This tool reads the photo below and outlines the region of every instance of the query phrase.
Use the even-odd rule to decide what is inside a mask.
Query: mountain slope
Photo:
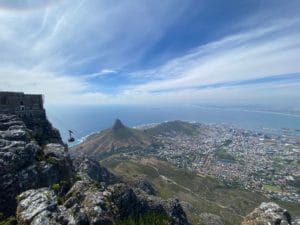
[[[213,214],[215,218],[220,217],[225,224],[240,224],[244,216],[251,212],[253,208],[257,207],[262,201],[270,201],[267,198],[258,194],[236,188],[226,186],[212,177],[182,169],[177,168],[166,162],[152,157],[136,157],[120,155],[114,155],[100,162],[116,174],[120,176],[127,181],[131,181],[137,179],[145,179],[152,183],[156,191],[157,195],[165,199],[176,196],[181,201],[189,220],[194,224],[203,224],[207,218],[207,213]],[[286,208],[295,216],[299,216],[300,206],[292,203],[279,202],[282,206]]]
[[[191,123],[186,122],[177,120],[173,121],[170,121],[162,123],[150,128],[146,129],[145,128],[145,133],[152,136],[156,136],[161,135],[165,136],[182,135],[186,135],[190,136],[195,134],[197,133],[199,128],[199,123],[198,125]]]
[[[94,159],[101,159],[105,155],[111,152],[126,148],[135,149],[141,148],[143,149],[148,147],[152,144],[152,140],[149,135],[145,134],[144,131],[131,128],[124,126],[121,121],[117,118],[113,127],[102,131],[99,133],[94,134],[90,136],[83,142],[73,147],[70,151],[71,155],[75,157],[82,156],[91,157]]]

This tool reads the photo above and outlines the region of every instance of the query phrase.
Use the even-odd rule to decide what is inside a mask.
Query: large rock
[[[76,225],[89,224],[94,225],[98,224],[109,225],[113,225],[117,221],[125,219],[131,216],[137,217],[146,213],[152,211],[169,216],[171,220],[170,224],[175,225],[184,225],[188,224],[186,216],[178,200],[165,201],[157,197],[149,195],[142,190],[134,188],[126,184],[120,182],[111,173],[94,161],[83,159],[74,163],[77,174],[77,180],[66,195],[62,197],[64,202],[58,201],[59,197],[52,191],[46,188],[26,191],[20,195],[17,213],[18,223],[22,225],[51,224],[72,224]],[[34,201],[34,205],[30,204]]]
[[[66,148],[59,144],[48,144],[42,147],[38,145],[34,135],[18,117],[0,114],[0,211],[6,215],[10,215],[15,213],[17,195],[24,191],[32,188],[47,187],[55,183],[59,183],[61,181],[68,181],[72,176],[72,165]]]
[[[103,182],[107,184],[112,184],[117,182],[118,180],[116,177],[105,168],[103,167],[96,161],[85,158],[77,158],[73,160],[74,169],[77,174],[77,178],[79,177],[82,179],[92,180],[100,183]]]
[[[275,203],[271,202],[267,203],[265,202],[261,204],[261,205],[248,215],[247,215],[242,223],[242,225],[292,225],[292,218],[288,211],[287,210],[282,208],[278,205]]]

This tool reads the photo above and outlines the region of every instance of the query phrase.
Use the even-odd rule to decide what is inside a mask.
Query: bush
[[[59,197],[58,195],[57,200],[57,204],[59,205],[63,205],[64,201],[65,203],[65,198],[63,197]]]
[[[54,183],[51,187],[51,189],[55,191],[56,192],[58,192],[60,189],[61,188],[59,183]]]
[[[47,162],[53,165],[59,165],[59,161],[54,157],[47,157],[46,159],[46,163]]]
[[[36,160],[40,161],[44,161],[45,159],[45,155],[43,150],[42,149],[38,149],[37,153],[36,154]]]
[[[152,211],[145,214],[141,215],[137,217],[130,217],[124,220],[122,220],[116,223],[116,225],[167,225],[170,223],[170,219],[168,215]]]
[[[9,217],[5,219],[0,218],[0,225],[17,225],[17,221],[15,217],[14,216],[10,216],[12,217]],[[3,218],[3,215],[2,216]]]

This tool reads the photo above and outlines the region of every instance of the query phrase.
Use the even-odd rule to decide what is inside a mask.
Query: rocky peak
[[[292,218],[290,214],[286,209],[282,208],[278,205],[275,203],[271,202],[265,203],[267,202],[262,202],[261,205],[248,215],[247,215],[242,223],[242,225],[261,225],[259,224],[268,225],[289,225],[296,224],[298,223],[293,223]]]
[[[116,119],[114,124],[113,127],[114,132],[115,131],[125,128],[125,126],[121,121],[120,119]]]

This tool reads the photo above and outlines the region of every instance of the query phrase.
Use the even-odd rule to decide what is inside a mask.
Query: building
[[[23,117],[28,117],[43,116],[45,115],[45,111],[43,105],[43,95],[37,94],[25,94],[22,92],[1,92],[0,90],[0,113],[11,114],[18,115],[16,116]]]

